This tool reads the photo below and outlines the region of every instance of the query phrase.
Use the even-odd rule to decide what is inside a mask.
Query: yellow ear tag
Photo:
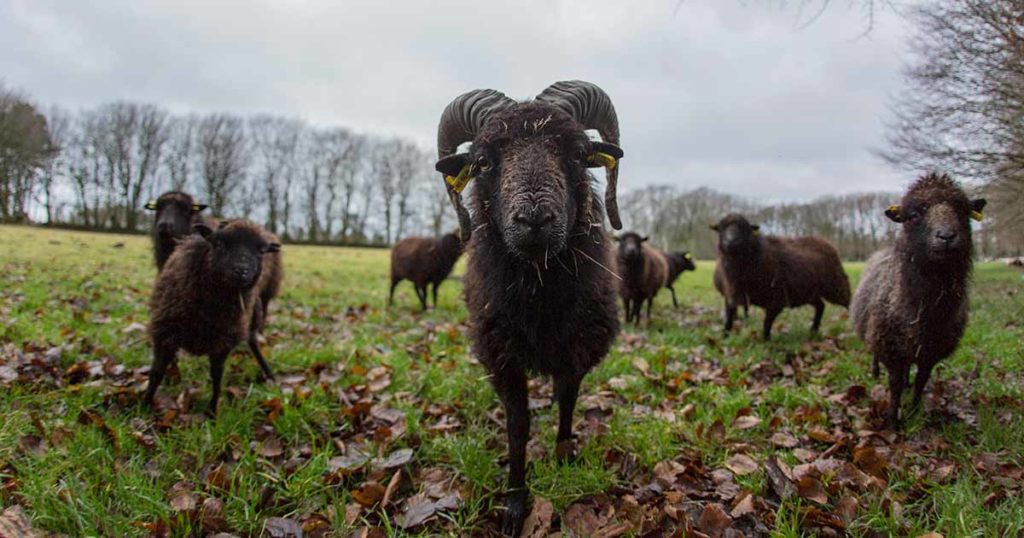
[[[693,259],[692,258],[691,254],[687,253],[684,256],[685,259],[689,260]]]
[[[616,158],[609,154],[602,152],[595,152],[588,157],[588,161],[591,163],[597,163],[609,170],[614,169],[617,164]]]
[[[972,210],[970,215],[972,219],[979,222],[983,220],[984,216],[982,212],[974,210]]]
[[[145,204],[144,208],[148,210],[153,210],[157,209],[157,203],[155,200],[151,200]]]
[[[760,231],[755,229],[756,230],[752,230],[752,235],[757,236],[761,235],[760,234]]]
[[[200,211],[201,209],[199,205],[197,204],[193,204],[191,209],[193,210],[191,211]]]
[[[886,212],[899,212],[902,206],[898,205],[891,205],[887,208]]]
[[[461,193],[472,178],[471,173],[472,165],[466,164],[461,170],[457,176],[445,176],[445,181],[457,192]]]

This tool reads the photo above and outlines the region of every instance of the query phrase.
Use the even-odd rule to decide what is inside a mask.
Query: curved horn
[[[455,98],[442,112],[438,128],[437,145],[439,160],[454,154],[462,143],[473,140],[476,134],[483,126],[490,114],[515,104],[514,100],[495,90],[481,89],[465,93]],[[460,238],[464,243],[469,240],[472,228],[469,214],[462,202],[461,194],[445,182],[449,198],[457,214],[460,228]]]
[[[596,129],[604,142],[619,146],[619,130],[616,112],[609,96],[599,87],[592,83],[577,80],[556,82],[537,95],[536,100],[550,104],[566,112],[580,123],[587,129]],[[617,230],[622,227],[617,205],[617,187],[618,165],[607,170],[607,182],[605,196],[605,209],[612,227]]]

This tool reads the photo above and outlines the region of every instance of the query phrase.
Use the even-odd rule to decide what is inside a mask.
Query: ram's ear
[[[435,165],[435,169],[446,176],[450,176],[454,177],[459,175],[467,161],[468,155],[464,153],[462,154],[454,154],[443,158],[437,161]]]
[[[281,246],[279,243],[269,243],[266,247],[264,252],[270,253],[273,252],[280,252]]]
[[[193,213],[197,213],[202,211],[208,207],[208,205],[204,204],[199,204],[195,203],[191,205],[191,210]]]
[[[205,223],[195,223],[192,227],[192,232],[198,234],[203,237],[208,238],[214,231]]]
[[[718,232],[719,230],[719,225],[716,223],[709,223],[709,229],[713,231]]]
[[[641,243],[649,241],[649,236],[643,236],[640,240]]]
[[[593,168],[602,167],[610,169],[617,167],[617,160],[621,158],[624,154],[621,148],[617,145],[604,142],[594,141],[591,144],[591,152],[587,159],[588,167]]]
[[[756,236],[760,234],[760,226],[758,225],[751,225],[752,234]]]
[[[905,217],[903,216],[901,206],[897,205],[891,205],[884,212],[885,216],[894,222],[901,223],[905,221]]]
[[[153,211],[157,210],[157,202],[154,200],[150,200],[144,205],[144,209]]]
[[[977,221],[981,221],[984,217],[983,210],[987,203],[985,199],[981,198],[970,200],[971,214],[971,218]]]

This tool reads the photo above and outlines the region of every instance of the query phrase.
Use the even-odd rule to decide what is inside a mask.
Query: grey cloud
[[[828,193],[899,188],[907,179],[884,166],[868,150],[881,145],[888,96],[900,89],[899,68],[906,23],[893,13],[884,12],[869,36],[858,38],[865,25],[858,12],[838,4],[807,29],[797,29],[794,12],[736,0],[585,1],[502,4],[465,1],[418,2],[409,0],[390,2],[309,0],[293,2],[198,2],[10,0],[0,5],[0,70],[9,85],[23,89],[41,102],[80,108],[119,98],[160,103],[176,111],[268,112],[298,116],[317,124],[343,124],[363,131],[402,134],[431,145],[439,112],[456,94],[478,87],[495,87],[518,99],[530,97],[555,80],[580,77],[600,83],[615,100],[621,118],[625,151],[622,183],[625,188],[667,182],[687,189],[704,185],[760,198],[803,199]]]

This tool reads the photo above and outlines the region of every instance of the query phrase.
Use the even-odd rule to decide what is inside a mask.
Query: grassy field
[[[469,355],[458,280],[443,285],[439,309],[419,314],[411,284],[402,284],[393,309],[385,309],[388,251],[285,246],[286,284],[272,311],[264,349],[279,381],[263,385],[256,362],[240,347],[228,363],[225,398],[216,421],[203,417],[209,395],[207,360],[182,356],[179,375],[166,380],[155,412],[138,403],[150,357],[143,329],[154,271],[147,238],[0,226],[0,506],[20,505],[35,528],[70,535],[288,535],[302,528],[307,536],[492,534],[500,517],[504,440],[500,406],[480,367]],[[676,286],[682,305],[674,310],[667,292],[659,296],[651,326],[625,330],[609,356],[584,382],[576,420],[582,448],[578,462],[559,464],[554,457],[556,414],[549,382],[531,383],[532,433],[529,482],[535,501],[534,536],[554,533],[641,536],[658,529],[715,535],[760,535],[997,536],[1024,536],[1024,327],[1024,279],[1013,269],[985,263],[976,268],[970,327],[957,353],[937,367],[923,412],[910,415],[902,435],[878,431],[887,395],[884,384],[870,377],[870,359],[850,328],[846,311],[829,306],[820,337],[809,335],[811,308],[786,311],[776,324],[776,340],[765,345],[756,337],[762,314],[758,309],[727,338],[720,335],[719,298],[711,286],[712,262],[702,262]],[[862,265],[849,264],[854,281]]]

